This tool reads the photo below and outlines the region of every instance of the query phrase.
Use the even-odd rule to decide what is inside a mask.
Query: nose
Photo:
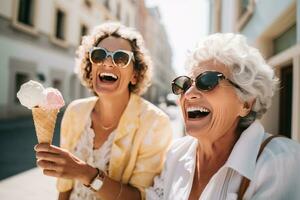
[[[202,95],[201,91],[199,91],[196,87],[194,82],[191,87],[183,94],[184,96],[184,98],[189,99],[193,99],[200,98]]]
[[[103,65],[106,66],[110,67],[114,67],[114,64],[111,56],[109,56],[105,58],[103,62]]]

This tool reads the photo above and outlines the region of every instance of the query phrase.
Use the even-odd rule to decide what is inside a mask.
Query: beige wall
[[[128,15],[130,25],[133,26],[135,25],[134,18],[135,20],[135,9],[131,1],[127,0],[125,1],[115,0],[111,0],[112,11],[108,11],[101,3],[97,3],[89,8],[84,5],[83,0],[74,0],[70,1],[60,0],[35,0],[35,5],[36,7],[34,17],[34,21],[35,27],[39,33],[42,33],[50,36],[54,34],[55,21],[55,17],[56,9],[61,9],[65,12],[66,16],[66,39],[68,44],[72,46],[77,46],[79,42],[80,30],[81,21],[85,24],[90,28],[98,24],[102,23],[107,15],[112,20],[116,20],[116,6],[117,2],[121,3],[121,10],[122,22],[126,22],[125,21]],[[18,0],[0,0],[0,15],[6,17],[4,18],[13,19],[17,11]],[[96,0],[91,2],[97,2]]]
[[[281,53],[274,56],[269,59],[268,63],[272,66],[279,72],[280,68],[285,66],[288,64],[293,64],[293,80],[292,113],[292,138],[300,142],[300,84],[300,44],[297,44]],[[267,130],[272,130],[273,133],[279,133],[278,129],[278,125],[279,119],[279,96],[280,95],[276,94],[273,99],[273,104],[264,117],[263,122]]]
[[[300,48],[299,37],[296,44],[288,49],[275,55],[273,51],[273,40],[280,35],[295,23],[300,14],[297,8],[299,1],[280,1],[278,0],[274,1],[274,5],[271,5],[271,1],[260,1],[250,0],[249,2],[248,11],[238,17],[239,0],[222,0],[222,7],[221,11],[217,8],[220,4],[219,0],[213,0],[215,7],[212,8],[212,20],[215,24],[213,31],[218,30],[218,19],[221,23],[219,26],[221,32],[241,32],[246,35],[250,44],[256,46],[267,60],[268,63],[275,68],[278,77],[280,77],[280,68],[289,65],[293,65],[293,81],[292,114],[292,138],[300,142]],[[264,125],[266,130],[271,133],[278,134],[279,132],[279,114],[280,106],[279,91],[277,91],[274,96],[271,106],[261,121]],[[235,20],[236,26],[234,30],[231,24],[232,20]],[[223,18],[231,18],[227,20],[219,20],[219,15]],[[235,13],[235,18],[234,15],[228,15],[228,13]],[[235,6],[232,6],[231,2],[235,2]],[[269,12],[265,12],[266,9]],[[296,33],[299,36],[299,32]]]

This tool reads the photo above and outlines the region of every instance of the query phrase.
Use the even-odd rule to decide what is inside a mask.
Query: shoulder
[[[265,148],[261,156],[258,161],[258,169],[263,173],[268,173],[266,174],[275,173],[276,177],[281,177],[283,174],[287,176],[296,176],[300,178],[298,174],[298,166],[300,166],[300,144],[293,140],[282,137],[274,138]]]
[[[155,119],[162,119],[169,120],[169,118],[165,112],[164,112],[159,108],[153,104],[146,100],[141,97],[138,98],[140,98],[141,106],[141,117],[144,118],[151,117],[155,117]]]
[[[299,172],[300,160],[300,145],[296,142],[292,140],[285,138],[274,138],[265,148],[262,154],[257,163],[256,167],[255,178],[254,182],[255,188],[258,188],[255,195],[260,196],[271,197],[267,199],[274,199],[274,197],[281,199],[285,199],[285,197],[289,196],[291,197],[287,199],[299,199],[300,195],[300,191],[295,185],[300,185],[300,176]]]
[[[167,155],[169,159],[172,159],[174,157],[179,158],[177,157],[190,156],[188,155],[193,154],[194,151],[197,147],[197,140],[194,138],[190,136],[183,136],[185,137],[178,138],[173,141],[171,146],[169,150]]]
[[[293,140],[283,137],[276,137],[278,138],[273,138],[271,142],[265,147],[264,152],[262,155],[266,159],[271,159],[269,160],[275,159],[279,159],[282,157],[289,158],[287,157],[298,156],[300,159],[300,144]]]
[[[97,97],[93,96],[94,97],[90,97],[79,99],[77,99],[71,102],[68,106],[68,108],[73,109],[74,109],[78,108],[83,107],[90,104],[95,102],[97,99]]]
[[[66,112],[75,112],[83,110],[94,104],[97,100],[98,98],[94,96],[93,97],[89,97],[80,99],[77,99],[71,102],[68,106],[66,110]]]
[[[67,107],[64,113],[63,118],[63,122],[65,122],[67,121],[81,119],[90,109],[93,106],[97,99],[97,97],[87,97],[89,98],[78,99],[71,102]]]

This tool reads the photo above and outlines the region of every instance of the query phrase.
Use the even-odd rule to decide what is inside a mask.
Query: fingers
[[[54,162],[43,160],[37,160],[36,165],[45,170],[51,170],[58,171],[58,165]]]
[[[49,143],[41,143],[36,145],[35,144],[34,150],[38,152],[48,152],[56,154],[60,154],[60,153],[64,152],[64,150],[56,146],[48,144]]]
[[[59,165],[53,162],[49,161],[41,160],[39,160],[35,163],[41,168],[42,168],[44,175],[55,177],[66,178],[72,178],[72,180],[75,176],[71,173],[67,173],[62,166]],[[70,172],[69,170],[68,172]]]
[[[59,164],[65,164],[66,162],[64,158],[62,157],[60,156],[62,155],[52,153],[44,152],[37,152],[36,154],[36,158],[39,160],[44,160],[52,162]]]
[[[47,169],[43,170],[43,174],[48,176],[57,177],[61,177],[61,173],[58,172],[54,170],[45,170]]]

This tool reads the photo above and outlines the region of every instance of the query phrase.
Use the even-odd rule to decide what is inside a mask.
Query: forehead
[[[228,67],[224,64],[216,60],[207,60],[209,61],[204,61],[199,63],[199,64],[195,66],[190,69],[189,74],[190,76],[195,77],[200,74],[206,71],[217,71],[222,73],[227,77],[231,76],[230,75],[230,72]]]
[[[110,36],[106,38],[105,37],[102,41],[101,39],[100,43],[96,46],[101,47],[102,47],[110,51],[114,51],[122,49],[123,50],[133,51],[132,50],[131,45],[129,41],[123,38],[119,37]]]

